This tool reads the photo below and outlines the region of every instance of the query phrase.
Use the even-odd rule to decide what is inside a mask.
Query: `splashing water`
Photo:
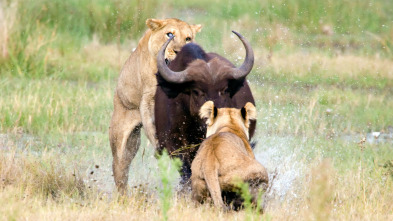
[[[269,174],[269,187],[265,195],[265,200],[269,202],[282,202],[285,200],[290,200],[298,197],[296,183],[303,178],[307,168],[305,164],[301,161],[299,159],[301,147],[301,142],[296,142],[294,138],[290,137],[268,137],[263,140],[258,140],[257,146],[254,150],[256,158],[267,170]]]

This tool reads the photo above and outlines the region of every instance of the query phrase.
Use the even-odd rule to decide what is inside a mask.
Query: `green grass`
[[[204,11],[208,14],[213,14],[227,21],[240,19],[247,16],[262,24],[281,23],[289,27],[308,33],[319,33],[321,24],[331,24],[334,28],[335,32],[342,33],[360,33],[366,31],[379,33],[389,31],[388,26],[391,22],[392,7],[392,3],[388,1],[375,1],[367,2],[359,0],[351,1],[337,1],[331,0],[327,1],[319,0],[311,2],[305,0],[277,1],[263,1],[251,0],[246,3],[233,0],[225,1],[212,1],[203,0],[199,1],[175,1],[172,3],[173,7],[179,7],[179,10],[192,9]]]
[[[1,86],[3,95],[0,99],[0,109],[1,115],[0,119],[1,125],[1,131],[5,132],[11,129],[20,128],[24,133],[44,135],[54,133],[70,133],[80,131],[105,131],[112,111],[111,102],[113,86],[110,82],[97,84],[85,82],[61,81],[48,78],[44,80],[35,80],[23,78],[6,78],[1,82]]]
[[[180,169],[182,162],[177,158],[176,158],[172,160],[169,156],[167,152],[168,151],[164,151],[158,160],[159,174],[159,175],[161,182],[162,187],[160,189],[160,200],[162,215],[162,219],[166,221],[168,220],[168,212],[171,207],[171,201],[173,196],[173,192],[172,190],[176,179],[175,175],[177,174]]]
[[[29,15],[21,18],[21,23],[26,24],[38,23],[65,35],[80,41],[80,43],[85,42],[95,34],[102,40],[106,42],[115,42],[118,40],[123,40],[130,37],[138,38],[145,29],[145,20],[150,17],[155,15],[157,7],[156,6],[158,1],[154,0],[142,1],[138,0],[134,1],[107,1],[103,0],[87,1],[79,1],[75,0],[63,1],[58,0],[52,1],[48,0],[30,1],[20,0],[18,12]],[[149,8],[149,11],[143,9]]]
[[[275,50],[285,48],[288,43],[297,48],[315,48],[323,47],[327,50],[352,50],[366,54],[372,54],[377,50],[392,56],[392,43],[391,39],[392,27],[393,2],[388,1],[374,1],[368,2],[360,0],[352,1],[337,1],[333,0],[325,1],[321,0],[310,2],[306,0],[276,1],[262,1],[252,0],[245,3],[233,0],[225,1],[203,1],[175,1],[170,5],[175,9],[174,11],[184,17],[192,17],[192,21],[210,24],[204,30],[201,39],[204,45],[215,48],[231,32],[227,30],[239,30],[247,36],[266,47]],[[323,35],[323,26],[328,27],[334,34],[330,36]],[[216,19],[210,19],[213,14]]]
[[[298,49],[322,49],[329,53],[336,50],[372,55],[376,53],[392,57],[392,38],[393,2],[380,0],[370,2],[360,1],[315,1],[311,3],[303,0],[283,1],[266,1],[262,2],[253,0],[246,3],[235,1],[181,1],[173,0],[165,2],[165,13],[161,12],[160,17],[191,17],[190,22],[206,24],[198,39],[206,47],[211,50],[222,52],[222,42],[227,40],[231,29],[235,29],[241,32],[256,44],[275,51],[291,48]],[[76,70],[71,67],[83,59],[74,55],[84,53],[80,50],[94,38],[103,43],[122,44],[127,43],[129,39],[136,41],[142,36],[145,29],[145,19],[152,17],[157,17],[158,7],[161,3],[157,0],[141,1],[106,1],[98,0],[93,2],[72,0],[68,1],[51,1],[47,0],[29,1],[21,0],[16,2],[4,1],[2,5],[8,27],[8,49],[9,57],[0,59],[0,73],[15,76],[41,77],[63,75],[85,78],[85,73],[94,80],[93,73],[98,69],[88,68],[81,73],[73,74]],[[333,36],[324,36],[321,29],[324,24],[332,28]],[[21,13],[25,16],[14,16]]]
[[[373,131],[380,131],[386,129],[393,124],[393,118],[387,109],[393,108],[393,104],[389,98],[393,93],[386,90],[351,89],[351,87],[346,87],[342,88],[329,85],[325,86],[309,87],[288,83],[271,83],[267,81],[262,84],[252,86],[256,93],[257,105],[260,114],[263,119],[260,126],[265,133],[270,134],[293,134],[311,136],[319,135],[330,136],[335,136],[343,134],[359,133],[364,134]]]

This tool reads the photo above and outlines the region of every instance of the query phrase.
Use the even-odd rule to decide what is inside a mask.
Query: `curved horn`
[[[187,81],[187,72],[186,70],[179,72],[175,72],[169,69],[165,61],[165,51],[170,41],[175,37],[173,36],[166,41],[158,53],[157,58],[157,67],[158,71],[163,78],[167,81],[173,83],[182,83],[186,81]]]
[[[233,33],[237,35],[242,42],[245,48],[246,52],[246,56],[244,61],[242,65],[238,68],[234,68],[233,75],[234,78],[237,79],[245,77],[251,72],[254,62],[254,55],[253,50],[248,41],[240,34],[235,31],[232,31]]]

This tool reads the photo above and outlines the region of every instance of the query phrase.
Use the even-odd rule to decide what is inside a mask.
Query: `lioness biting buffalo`
[[[209,196],[213,199],[214,205],[220,208],[226,208],[222,196],[222,191],[233,192],[237,189],[236,182],[245,182],[249,184],[253,203],[257,204],[258,191],[262,188],[266,188],[268,183],[268,175],[265,168],[256,160],[249,142],[249,135],[248,130],[251,120],[256,119],[256,110],[254,105],[249,102],[241,109],[231,108],[217,108],[212,101],[208,101],[200,108],[200,117],[206,120],[207,128],[207,138],[203,141],[193,162],[191,167],[192,173],[191,179],[192,185],[192,198],[198,202],[202,202]]]
[[[114,109],[110,124],[109,133],[109,137],[113,158],[113,174],[118,191],[125,193],[127,185],[129,168],[131,162],[138,150],[140,145],[140,132],[142,126],[151,143],[156,146],[154,119],[154,98],[157,83],[155,75],[157,71],[157,54],[163,44],[172,36],[176,36],[165,51],[165,59],[169,61],[173,60],[176,56],[177,52],[186,44],[194,41],[196,33],[201,30],[201,25],[191,25],[178,19],[149,19],[145,22],[149,28],[139,42],[135,50],[124,64],[119,76],[113,99]]]

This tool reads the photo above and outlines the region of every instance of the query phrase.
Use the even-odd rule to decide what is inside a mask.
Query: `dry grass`
[[[356,172],[350,171],[346,174],[338,174],[334,169],[330,160],[325,160],[317,163],[313,163],[312,170],[304,180],[300,189],[298,198],[288,201],[284,204],[276,205],[268,209],[268,213],[272,216],[273,220],[371,220],[391,220],[393,216],[391,212],[393,209],[393,202],[390,200],[393,195],[393,180],[385,176],[375,177],[370,177],[370,173],[360,166]]]
[[[68,167],[66,169],[62,163],[57,160],[60,156],[54,153],[42,153],[38,156],[34,154],[24,153],[15,149],[13,150],[0,151],[0,203],[4,206],[0,207],[0,219],[5,220],[19,219],[60,220],[105,220],[120,219],[143,220],[158,220],[162,215],[157,193],[151,190],[147,191],[139,188],[131,190],[129,198],[100,192],[96,187],[85,185],[84,177]],[[172,200],[172,207],[168,213],[171,218],[178,220],[184,217],[192,217],[191,220],[203,219],[208,218],[214,220],[224,220],[232,215],[217,211],[208,205],[196,207],[189,197],[175,196]],[[12,144],[5,145],[12,146]]]
[[[18,152],[14,151],[1,152],[0,175],[1,183],[0,187],[4,188],[9,186],[17,188],[23,195],[23,197],[35,197],[57,201],[62,200],[64,197],[83,198],[85,187],[82,180],[76,171],[72,172],[56,162],[56,157],[50,154],[42,153],[40,158],[29,156],[25,156],[23,152]]]
[[[122,197],[102,192],[95,186],[85,185],[84,177],[79,174],[76,168],[71,169],[58,160],[60,156],[53,152],[44,152],[39,155],[14,149],[0,151],[0,205],[0,219],[5,220],[114,220],[122,219],[135,220],[155,220],[162,219],[161,206],[157,191],[140,188],[133,189],[128,197]],[[183,220],[186,216],[188,220],[265,220],[376,220],[391,220],[393,207],[393,179],[381,169],[377,168],[373,169],[360,165],[358,169],[344,173],[340,173],[333,168],[332,160],[313,160],[308,166],[312,169],[304,177],[297,181],[297,186],[294,190],[297,197],[281,200],[272,198],[267,201],[267,207],[264,214],[252,213],[245,211],[224,213],[207,204],[201,205],[192,202],[189,195],[175,195],[171,200],[171,207],[168,212],[169,220]],[[63,158],[68,156],[63,152]]]
[[[376,78],[385,78],[391,80],[393,79],[393,70],[389,67],[393,67],[393,61],[390,59],[379,58],[378,56],[374,57],[367,57],[357,56],[349,54],[345,54],[328,57],[328,56],[316,53],[290,53],[292,54],[274,56],[269,63],[266,62],[268,67],[272,68],[276,73],[289,73],[292,75],[301,77],[312,73],[317,67],[317,70],[323,70],[323,77],[336,77],[340,79],[351,78],[358,78],[370,75]],[[263,67],[263,63],[258,63]]]
[[[393,80],[393,71],[391,67],[393,66],[393,60],[388,58],[382,57],[378,53],[367,56],[363,55],[357,55],[349,53],[343,53],[339,51],[334,51],[329,54],[316,51],[298,50],[289,52],[285,50],[279,51],[274,54],[269,52],[269,48],[254,42],[255,66],[253,73],[259,74],[261,71],[264,75],[267,70],[278,75],[282,74],[291,79],[295,77],[308,77],[318,75],[324,78],[335,78],[339,81],[347,79],[359,79],[363,77],[368,77]],[[223,48],[227,56],[231,61],[235,61],[240,64],[244,58],[244,52],[239,41],[226,29],[227,34],[225,34],[222,40],[223,44]],[[290,48],[292,43],[283,43],[283,48]],[[278,30],[286,29],[279,26]],[[288,34],[280,34],[284,37]],[[245,37],[251,38],[250,35]]]
[[[2,2],[0,2],[0,43],[1,57],[4,58],[8,58],[9,54],[8,44],[10,36],[10,32],[15,22],[16,18],[17,0],[10,5],[7,5]]]

